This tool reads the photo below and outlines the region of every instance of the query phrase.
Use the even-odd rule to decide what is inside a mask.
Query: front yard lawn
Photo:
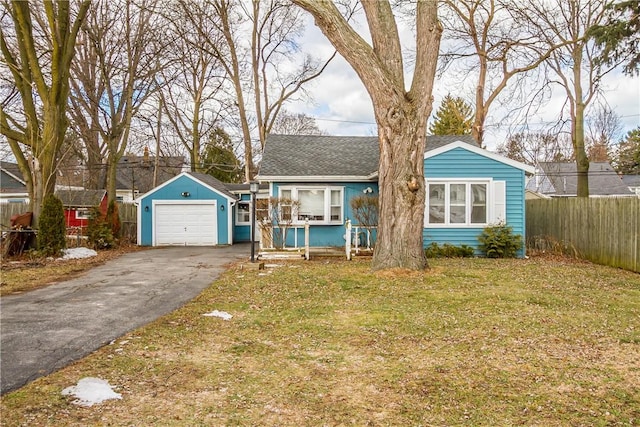
[[[166,426],[269,425],[292,426],[323,425],[445,425],[628,426],[640,424],[640,275],[611,268],[571,260],[535,258],[527,260],[452,259],[431,261],[432,269],[421,274],[397,270],[371,273],[368,261],[316,261],[287,264],[264,271],[232,268],[189,305],[145,327],[129,334],[79,362],[2,397],[2,425],[159,425]],[[61,391],[84,377],[100,377],[116,387],[123,400],[109,400],[89,408],[76,406]],[[202,316],[215,310],[233,314],[232,320]]]

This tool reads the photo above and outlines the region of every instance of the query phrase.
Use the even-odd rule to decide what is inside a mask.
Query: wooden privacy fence
[[[129,242],[135,243],[137,238],[137,213],[136,206],[132,203],[118,203],[118,210],[121,223],[121,238]],[[28,204],[20,203],[7,203],[5,204],[0,204],[0,224],[2,224],[2,230],[8,229],[10,225],[10,219],[12,215],[22,213],[28,211]]]
[[[581,257],[600,264],[623,268],[640,273],[640,198],[558,198],[554,199],[528,200],[526,204],[526,233],[529,246],[534,246],[541,241],[554,241],[560,244],[574,248]]]
[[[137,239],[137,206],[132,203],[118,203],[118,211],[121,224],[121,239],[131,243],[136,243]]]

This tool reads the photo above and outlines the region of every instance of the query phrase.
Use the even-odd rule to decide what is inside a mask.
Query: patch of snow
[[[78,248],[72,248],[63,250],[63,254],[62,260],[79,259],[92,257],[97,256],[97,252],[95,250],[87,248],[80,247]]]
[[[93,377],[85,377],[78,381],[77,385],[68,387],[62,391],[62,395],[72,395],[77,398],[72,403],[76,404],[76,405],[89,407],[95,404],[111,399],[122,399],[122,395],[113,391],[113,387],[106,381],[102,379]]]
[[[209,313],[203,314],[203,316],[213,317],[217,317],[221,318],[226,321],[230,320],[233,316],[230,314],[226,312],[215,310]]]

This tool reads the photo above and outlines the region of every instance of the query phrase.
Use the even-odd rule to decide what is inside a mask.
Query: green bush
[[[91,208],[87,230],[87,235],[89,243],[93,246],[94,249],[107,249],[111,248],[115,245],[115,241],[112,230],[111,224],[108,223],[105,218],[97,207]]]
[[[40,217],[38,220],[38,235],[37,239],[38,245],[38,251],[45,256],[59,256],[62,249],[66,248],[66,229],[64,211],[63,205],[60,199],[52,194],[50,194],[44,197]]]
[[[518,251],[523,245],[522,236],[513,233],[513,228],[503,223],[495,225],[491,225],[485,228],[478,238],[480,243],[479,248],[488,258],[511,258],[516,257]]]
[[[464,244],[459,246],[452,245],[448,243],[441,245],[433,241],[425,250],[426,258],[447,258],[474,257],[474,249],[470,246]]]

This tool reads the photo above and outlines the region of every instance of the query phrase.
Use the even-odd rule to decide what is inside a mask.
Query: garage
[[[184,172],[136,199],[138,218],[138,244],[142,246],[203,246],[226,245],[233,243],[233,208],[239,199],[227,189],[225,184],[210,175],[194,172]]]
[[[182,203],[176,204],[158,203],[154,204],[155,226],[154,246],[176,245],[185,246],[211,246],[217,244],[217,233],[216,206],[215,202],[201,202],[197,203]]]

